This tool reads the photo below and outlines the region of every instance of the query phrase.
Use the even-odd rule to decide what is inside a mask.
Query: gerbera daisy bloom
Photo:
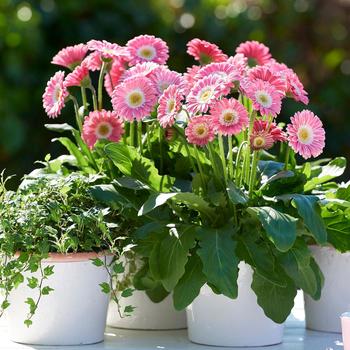
[[[182,80],[180,84],[180,87],[184,95],[188,95],[190,91],[193,87],[196,82],[196,75],[201,68],[201,66],[193,65],[192,67],[188,67],[186,73],[183,73]]]
[[[190,92],[187,98],[187,110],[191,113],[195,114],[198,112],[204,113],[207,112],[210,106],[215,100],[221,96],[226,88],[223,80],[214,76],[210,76],[204,78],[196,83]]]
[[[75,86],[86,86],[88,85],[90,80],[89,77],[89,71],[86,65],[82,64],[81,65],[76,67],[70,74],[68,74],[64,82],[64,83],[66,87]]]
[[[126,72],[125,63],[123,60],[115,59],[114,58],[111,68],[105,76],[104,79],[104,85],[107,92],[111,97],[113,92],[113,91],[116,85],[117,85],[121,82],[123,74]]]
[[[233,98],[228,99],[224,98],[215,102],[211,109],[210,114],[211,118],[211,122],[215,131],[224,135],[232,135],[240,133],[244,128],[248,126],[249,122],[248,112],[240,102]]]
[[[309,103],[308,94],[304,89],[303,85],[296,74],[291,70],[289,70],[286,75],[287,84],[288,88],[287,94],[294,98],[296,101],[300,101],[306,105]]]
[[[127,70],[125,72],[121,78],[122,81],[130,78],[133,77],[141,76],[146,77],[150,77],[150,76],[155,69],[159,67],[160,66],[156,63],[152,62],[142,62],[144,63],[139,63]]]
[[[248,86],[246,92],[247,96],[252,100],[254,109],[259,110],[262,115],[271,115],[275,117],[280,112],[281,108],[281,101],[283,96],[274,88],[274,86],[267,82],[261,80],[257,80],[252,82]]]
[[[263,44],[256,41],[247,41],[245,42],[240,44],[236,49],[236,53],[242,53],[246,58],[247,56],[249,65],[252,66],[257,65],[255,64],[262,65],[268,63],[272,56],[271,55],[269,51],[269,48]]]
[[[44,93],[42,98],[45,111],[50,118],[54,118],[58,116],[61,112],[62,108],[64,107],[66,98],[69,94],[66,87],[64,83],[64,71],[58,71],[48,82]]]
[[[214,62],[221,62],[226,61],[228,57],[222,51],[218,46],[212,43],[196,38],[187,43],[187,53],[192,56],[198,61],[202,64],[206,64]]]
[[[285,134],[281,128],[277,126],[274,122],[270,122],[263,120],[258,119],[254,121],[252,133],[250,137],[250,142],[252,150],[263,150],[261,149],[267,150],[271,148],[276,141],[285,142],[287,139]]]
[[[160,64],[165,64],[169,56],[169,50],[167,45],[165,41],[152,35],[141,35],[134,38],[127,43],[127,47],[129,51],[131,59],[129,64],[133,65],[144,62],[154,62]]]
[[[101,70],[102,62],[100,53],[97,51],[96,51],[91,53],[83,60],[82,64],[83,64],[91,71]]]
[[[138,121],[150,114],[157,101],[157,92],[149,78],[138,76],[126,80],[122,83],[116,86],[112,95],[112,102],[113,108],[120,116],[126,120],[132,121],[135,119]]]
[[[83,127],[83,138],[87,145],[92,149],[97,141],[100,139],[106,139],[111,141],[118,142],[124,132],[123,123],[114,111],[100,110],[102,111],[92,111],[85,119]]]
[[[177,72],[169,70],[166,66],[160,66],[155,69],[154,69],[150,75],[150,79],[154,84],[159,94],[162,94],[165,89],[171,85],[180,85],[181,81],[181,74]]]
[[[316,157],[320,155],[325,145],[325,132],[321,120],[312,112],[308,110],[304,110],[296,113],[291,119],[291,124],[287,125],[288,137],[290,147],[296,152],[300,154],[305,160],[311,157]]]
[[[87,46],[84,44],[77,44],[79,45],[70,46],[63,49],[58,52],[53,58],[51,62],[51,63],[62,66],[68,68],[72,70],[81,63],[85,56],[88,50]]]
[[[228,94],[233,86],[233,82],[240,80],[240,73],[236,70],[235,66],[229,63],[225,62],[221,62],[217,63],[215,62],[204,66],[199,70],[195,77],[197,81],[202,79],[206,77],[213,76],[222,79],[224,84],[226,88],[224,94]]]
[[[185,131],[186,136],[189,143],[194,144],[199,146],[203,146],[214,139],[215,135],[214,130],[211,125],[209,116],[207,115],[191,118]]]
[[[181,100],[184,98],[176,85],[171,85],[165,89],[163,93],[159,99],[159,105],[157,111],[157,117],[161,126],[164,128],[171,126],[174,124],[176,117],[181,108]]]
[[[100,41],[101,40],[90,40],[87,44],[88,49],[92,51],[98,52],[101,58],[104,59],[111,60],[115,58],[125,57],[129,58],[128,52],[126,48],[122,47],[117,44],[108,42],[109,41],[104,40]]]
[[[248,67],[248,59],[243,54],[239,53],[238,53],[233,56],[230,56],[227,60],[226,62],[234,66],[241,76],[244,76],[246,71]]]

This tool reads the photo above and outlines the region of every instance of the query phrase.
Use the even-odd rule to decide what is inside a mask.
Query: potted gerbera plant
[[[123,264],[113,262],[121,257],[128,249],[127,233],[128,227],[118,215],[118,210],[102,206],[94,200],[90,193],[90,186],[101,180],[95,176],[88,177],[76,174],[66,176],[54,175],[32,178],[27,178],[16,192],[6,190],[4,178],[1,183],[0,222],[0,287],[2,294],[1,313],[6,312],[10,337],[13,341],[30,344],[49,345],[70,345],[89,344],[103,341],[112,280],[118,274],[123,273]],[[125,287],[112,295],[115,302],[119,303],[120,295],[126,296],[132,292]],[[132,312],[132,306],[128,307],[120,311],[125,314]],[[117,224],[112,221],[118,218]]]

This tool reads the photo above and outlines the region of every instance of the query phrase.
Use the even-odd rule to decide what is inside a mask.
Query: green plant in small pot
[[[24,180],[20,188],[16,192],[6,191],[4,179],[1,188],[0,217],[0,288],[4,296],[1,306],[8,319],[11,339],[22,343],[52,345],[64,345],[96,343],[103,340],[112,279],[124,272],[124,267],[120,260],[121,256],[129,251],[131,247],[128,237],[129,224],[124,221],[118,210],[103,206],[91,196],[91,186],[102,181],[100,176],[85,176],[74,173],[67,176],[53,175]],[[118,305],[122,296],[133,294],[126,286],[124,290],[113,290],[112,298]],[[132,305],[119,312],[126,314],[132,312]]]

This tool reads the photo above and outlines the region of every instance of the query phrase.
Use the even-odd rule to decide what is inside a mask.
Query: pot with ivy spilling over
[[[16,342],[43,345],[68,345],[89,344],[103,341],[108,304],[110,299],[110,281],[119,273],[123,272],[123,265],[116,261],[128,248],[124,233],[123,222],[118,218],[118,225],[110,219],[118,217],[118,213],[114,213],[110,208],[102,207],[91,197],[89,187],[101,179],[97,176],[87,177],[74,173],[68,176],[53,175],[24,180],[17,191],[7,191],[5,187],[6,179],[1,182],[0,225],[0,287],[4,298],[1,303],[2,313],[6,312],[9,328],[10,338]],[[120,312],[127,313],[132,312],[132,306],[128,306]],[[117,292],[113,292],[112,299],[119,303]]]

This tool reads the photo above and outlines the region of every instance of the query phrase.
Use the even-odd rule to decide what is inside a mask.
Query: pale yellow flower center
[[[144,95],[141,91],[137,90],[133,90],[127,97],[127,103],[129,107],[135,108],[139,107],[143,104],[145,100]]]
[[[172,99],[168,101],[167,109],[168,113],[170,113],[174,111],[175,107],[175,101]]]
[[[313,129],[306,125],[300,127],[297,133],[298,138],[299,142],[300,142],[307,145],[313,142]]]
[[[198,124],[195,129],[195,132],[198,137],[202,138],[206,136],[208,132],[207,126],[204,124]]]
[[[255,95],[256,97],[257,102],[264,107],[267,108],[271,107],[272,103],[272,99],[270,95],[264,91],[257,91]]]
[[[231,125],[236,123],[237,121],[237,115],[235,111],[231,110],[224,110],[221,115],[220,121],[222,124]]]
[[[111,134],[112,132],[112,128],[110,124],[105,122],[101,122],[97,127],[95,132],[97,137],[100,138],[108,138]]]
[[[206,103],[204,102],[206,102],[212,97],[213,93],[212,89],[208,88],[210,89],[201,90],[203,91],[201,92],[199,98],[200,102]]]
[[[253,143],[254,147],[258,149],[261,148],[263,148],[265,144],[265,139],[262,137],[260,136],[258,136],[254,138]]]
[[[53,97],[53,102],[55,103],[60,100],[60,99],[62,96],[63,92],[59,85],[57,85],[54,92]]]
[[[154,47],[152,46],[147,45],[140,47],[138,50],[138,56],[147,60],[152,60],[156,55],[156,51]]]

